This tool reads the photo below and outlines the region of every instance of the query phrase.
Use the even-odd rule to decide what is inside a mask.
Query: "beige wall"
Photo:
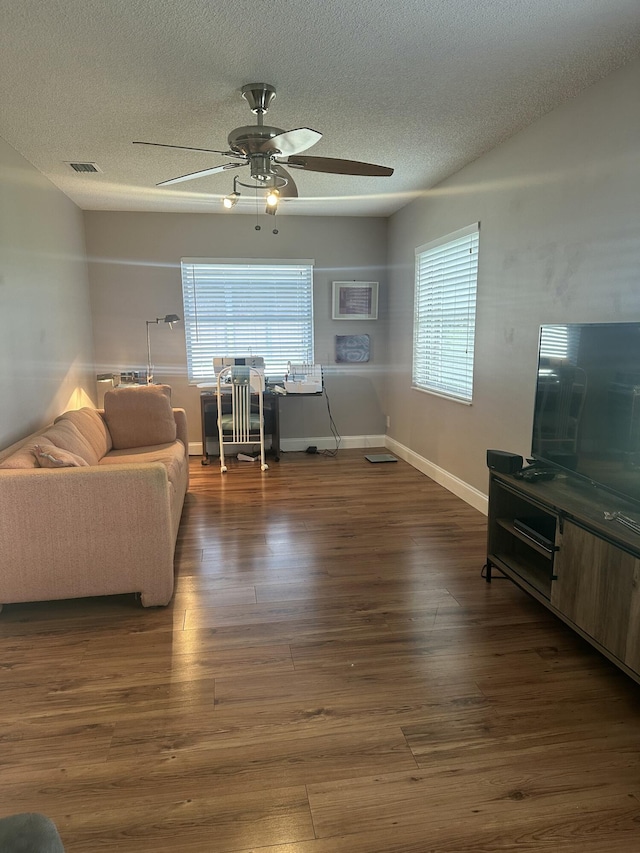
[[[97,372],[116,372],[128,367],[142,369],[146,364],[146,321],[172,312],[183,316],[180,265],[181,257],[278,259],[283,258],[315,259],[314,282],[315,357],[324,367],[332,413],[341,436],[350,437],[385,433],[381,374],[387,362],[386,287],[386,219],[278,216],[279,235],[271,234],[272,223],[256,233],[254,217],[234,213],[184,214],[105,212],[85,212]],[[187,384],[184,329],[181,324],[172,331],[163,326],[151,326],[155,379],[172,384],[174,404],[187,408],[190,442],[200,442],[199,390]],[[380,281],[380,320],[349,323],[331,320],[331,281],[356,279]],[[307,399],[287,401],[281,427],[283,438],[331,438],[325,400]],[[371,362],[356,368],[335,365],[335,334],[365,334],[371,335]]]
[[[486,448],[497,448],[528,455],[530,446],[539,325],[548,322],[640,320],[640,62],[634,62],[535,123],[394,215],[389,222],[390,351],[391,371],[387,406],[392,415],[390,434],[399,443],[484,493],[487,487]],[[467,406],[410,389],[412,337],[414,250],[418,245],[480,220],[477,328],[473,405]]]
[[[0,361],[0,446],[5,446],[49,421],[63,410],[89,403],[94,391],[91,322],[82,212],[12,148],[0,139]]]

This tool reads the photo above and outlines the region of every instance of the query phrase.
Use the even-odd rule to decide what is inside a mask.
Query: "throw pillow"
[[[87,467],[88,463],[79,456],[68,451],[56,447],[50,444],[43,444],[33,446],[33,452],[38,463],[41,468]]]
[[[177,433],[175,420],[171,404],[171,387],[166,385],[150,385],[131,388],[118,388],[108,391],[104,398],[104,415],[115,450],[169,443],[176,440]]]
[[[4,458],[0,465],[0,469],[34,469],[38,467],[37,461],[33,453],[33,445],[28,444]]]

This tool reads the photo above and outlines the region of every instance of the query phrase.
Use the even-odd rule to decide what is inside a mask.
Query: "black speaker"
[[[523,457],[515,454],[504,451],[491,449],[487,451],[487,466],[491,469],[502,473],[513,474],[521,470],[523,466]]]

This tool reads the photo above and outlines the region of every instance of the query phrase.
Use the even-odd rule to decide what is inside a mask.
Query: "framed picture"
[[[335,359],[336,363],[362,363],[369,362],[370,354],[370,335],[336,335]]]
[[[332,308],[332,320],[376,320],[378,315],[378,282],[350,281],[345,282],[333,281]]]

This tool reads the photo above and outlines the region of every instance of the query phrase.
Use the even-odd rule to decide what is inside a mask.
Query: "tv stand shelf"
[[[541,554],[551,559],[554,551],[557,550],[552,540],[540,541],[525,533],[517,527],[517,519],[514,520],[506,518],[498,518],[496,523],[509,532],[511,535],[524,542],[531,548]]]
[[[559,474],[554,480],[529,483],[511,475],[490,471],[486,581],[491,583],[492,569],[496,568],[543,604],[640,684],[640,535],[616,520],[615,513],[621,513],[638,521],[640,515],[637,508],[588,483],[572,479],[571,475]]]

